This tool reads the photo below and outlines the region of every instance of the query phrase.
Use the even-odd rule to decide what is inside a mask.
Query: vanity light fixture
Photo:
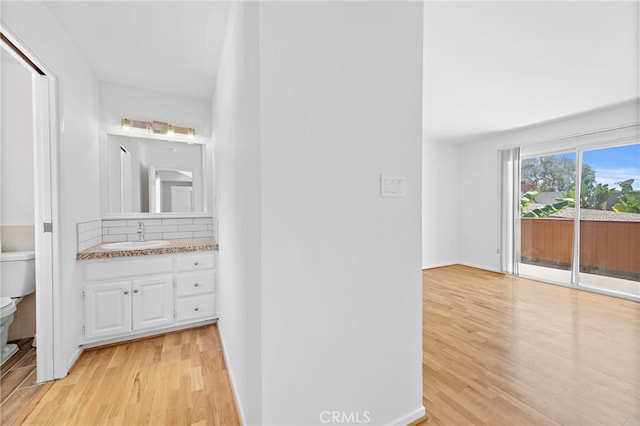
[[[195,129],[188,127],[175,126],[166,122],[133,120],[124,117],[121,121],[122,126],[124,130],[128,130],[132,128],[143,129],[152,134],[160,134],[171,135],[178,134],[185,135],[190,138],[195,135]]]

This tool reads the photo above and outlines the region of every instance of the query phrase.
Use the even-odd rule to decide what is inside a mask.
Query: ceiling
[[[462,142],[483,134],[517,128],[629,100],[639,96],[639,9],[637,0],[624,2],[602,1],[532,2],[431,2],[425,2],[424,127],[426,139]]]
[[[230,5],[228,1],[47,1],[46,4],[92,67],[100,80],[202,99],[211,99],[213,91]]]
[[[522,1],[429,1],[425,2],[424,128],[427,139],[461,142],[483,134],[516,128],[625,101],[639,96],[638,1],[562,1],[558,2]],[[68,33],[101,80],[203,99],[211,99],[230,3],[229,1],[46,1],[47,5]]]

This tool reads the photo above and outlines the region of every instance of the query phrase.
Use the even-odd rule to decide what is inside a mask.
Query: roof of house
[[[640,222],[640,214],[636,213],[627,213],[601,210],[585,209],[580,209],[580,220],[606,221]],[[568,218],[573,219],[576,214],[576,209],[573,207],[568,207],[560,211],[549,216],[553,218]],[[529,211],[535,208],[540,208],[544,206],[544,204],[538,204],[530,203],[525,211]]]

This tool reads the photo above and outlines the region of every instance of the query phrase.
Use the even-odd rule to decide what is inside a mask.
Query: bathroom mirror
[[[104,152],[106,159],[106,176],[103,180],[107,208],[105,213],[109,215],[147,213],[152,214],[179,214],[202,213],[206,211],[204,180],[206,168],[206,145],[201,143],[190,143],[151,138],[107,134]]]

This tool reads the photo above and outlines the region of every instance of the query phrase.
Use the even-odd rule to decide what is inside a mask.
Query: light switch
[[[404,176],[394,176],[382,174],[380,176],[380,197],[395,197],[397,198],[406,196],[406,180]]]

